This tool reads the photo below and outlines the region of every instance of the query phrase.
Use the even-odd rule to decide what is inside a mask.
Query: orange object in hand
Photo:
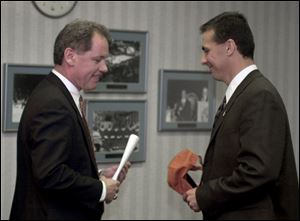
[[[169,186],[177,192],[182,195],[184,193],[188,190],[197,186],[193,180],[188,174],[189,169],[190,170],[195,170],[195,168],[201,169],[200,168],[201,158],[197,155],[188,149],[183,149],[185,150],[180,151],[170,162],[168,166],[168,182]],[[200,159],[200,163],[199,162]]]

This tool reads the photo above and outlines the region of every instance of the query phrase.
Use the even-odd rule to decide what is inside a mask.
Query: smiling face
[[[85,52],[74,52],[74,61],[73,65],[72,81],[75,86],[80,90],[82,89],[87,90],[91,90],[96,88],[98,82],[108,70],[106,59],[109,54],[109,47],[107,39],[98,33],[94,33],[92,40],[92,45],[91,49]]]
[[[224,80],[224,72],[226,69],[226,65],[228,61],[227,58],[228,58],[226,52],[226,44],[224,43],[219,44],[214,41],[214,30],[210,30],[205,32],[202,35],[202,47],[203,53],[201,59],[201,63],[204,65],[208,66],[208,67],[211,72],[214,79],[222,81]]]

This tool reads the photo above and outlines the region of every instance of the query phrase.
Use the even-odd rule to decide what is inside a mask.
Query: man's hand
[[[118,165],[113,165],[113,166],[102,170],[101,175],[105,176],[107,178],[112,178],[116,171],[118,167]],[[124,166],[118,177],[118,180],[121,184],[125,178],[128,171],[131,165],[132,164],[128,161],[127,161]]]
[[[198,188],[194,188],[187,191],[187,192],[183,194],[183,199],[189,206],[194,212],[199,212],[200,210],[200,209],[197,202],[196,197],[196,189]]]
[[[202,158],[199,154],[198,158],[199,156],[199,163],[198,161],[196,165],[192,165],[194,166],[190,169],[193,171],[202,170],[203,168]]]
[[[192,165],[194,166],[189,170],[195,171],[200,170],[202,170],[203,167],[202,164],[198,163],[196,165]]]
[[[105,184],[106,186],[106,196],[105,201],[106,203],[110,203],[114,198],[117,194],[119,190],[120,182],[118,181],[112,180],[111,178],[107,178],[104,176],[102,176],[101,179]]]

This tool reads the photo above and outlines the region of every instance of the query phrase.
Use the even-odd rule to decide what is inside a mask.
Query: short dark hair
[[[250,28],[245,16],[237,12],[225,12],[213,18],[201,26],[200,29],[201,33],[203,33],[210,30],[214,30],[215,34],[214,39],[215,42],[220,44],[225,42],[229,39],[233,39],[237,46],[238,51],[245,57],[249,57],[249,58],[253,59],[255,46],[253,35]]]
[[[109,46],[111,43],[111,37],[108,29],[104,26],[95,22],[80,20],[78,19],[66,25],[60,32],[57,37],[55,41],[54,48],[54,64],[61,65],[63,58],[65,49],[69,47],[78,51],[79,52],[83,52],[87,51],[91,49],[91,40],[95,32],[99,34],[107,39]]]

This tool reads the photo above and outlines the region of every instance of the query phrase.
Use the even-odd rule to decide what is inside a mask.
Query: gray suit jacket
[[[203,213],[205,219],[299,219],[299,188],[287,113],[282,100],[276,89],[259,71],[253,71],[240,84],[227,104],[220,118],[215,122],[215,126],[212,131],[211,138],[205,157],[203,173],[201,184],[196,191],[196,196],[198,204]]]
[[[84,126],[81,116],[71,95],[62,82],[51,72],[37,87],[33,92],[27,103],[22,116],[18,131],[17,150],[17,178],[15,192],[10,217],[10,219],[27,219],[50,220],[57,219],[61,220],[70,219],[78,219],[82,220],[91,219],[100,219],[103,209],[103,203],[98,203],[102,192],[102,184],[99,180],[97,172],[97,166],[94,158],[92,145],[89,139],[89,133]]]

